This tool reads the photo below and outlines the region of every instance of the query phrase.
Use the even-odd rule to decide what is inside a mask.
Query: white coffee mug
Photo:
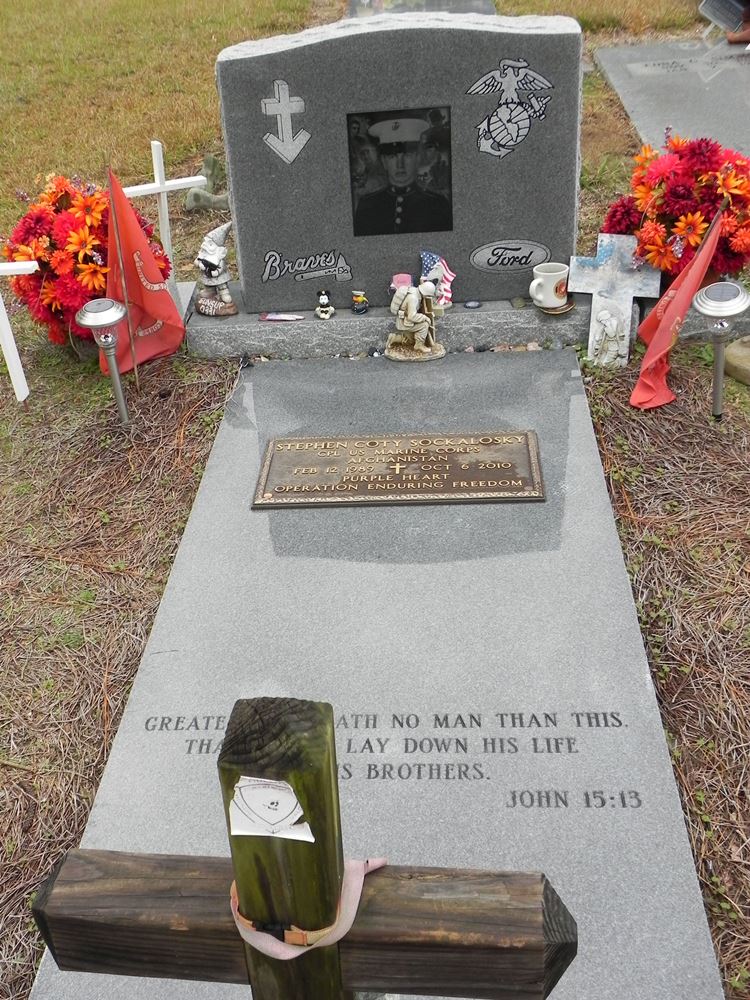
[[[543,309],[550,309],[561,308],[567,304],[567,286],[569,267],[561,263],[550,262],[537,265],[533,268],[534,280],[530,283],[529,294],[534,304]]]

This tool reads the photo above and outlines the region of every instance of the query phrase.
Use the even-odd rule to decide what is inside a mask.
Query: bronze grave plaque
[[[265,454],[252,507],[268,507],[369,504],[492,502],[508,500],[544,500],[536,434],[532,431],[506,432],[482,432],[470,433],[423,434],[415,433],[348,437],[282,438],[271,439]]]

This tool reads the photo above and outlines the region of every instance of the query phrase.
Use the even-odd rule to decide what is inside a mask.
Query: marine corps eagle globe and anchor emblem
[[[531,119],[544,120],[546,113],[546,107],[550,99],[549,95],[538,96],[536,91],[554,89],[553,85],[538,73],[528,68],[528,61],[521,59],[500,59],[498,68],[479,78],[468,90],[466,94],[500,94],[496,109],[477,125],[478,134],[477,143],[479,150],[494,156],[503,157],[512,152],[528,135],[531,125]]]

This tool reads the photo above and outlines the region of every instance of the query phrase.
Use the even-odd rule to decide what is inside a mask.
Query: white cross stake
[[[154,182],[123,188],[125,195],[130,199],[152,195],[156,195],[158,207],[159,233],[164,250],[170,260],[174,265],[172,246],[167,193],[194,187],[206,187],[207,179],[203,174],[184,178],[166,179],[164,164],[162,142],[152,139],[151,146],[154,175]],[[171,294],[179,310],[180,304],[173,270],[169,280]]]
[[[16,397],[19,402],[25,401],[29,394],[29,390],[16,345],[3,299],[0,293],[0,346],[2,350]],[[17,261],[19,262],[0,263],[0,276],[11,276],[34,273],[38,268],[38,263],[34,261]]]

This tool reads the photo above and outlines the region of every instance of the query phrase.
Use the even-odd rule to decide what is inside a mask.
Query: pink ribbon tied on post
[[[365,876],[387,864],[386,857],[362,861],[346,860],[337,917],[333,924],[319,930],[310,931],[292,926],[284,932],[284,942],[269,933],[256,929],[255,924],[240,913],[236,885],[233,881],[230,891],[230,900],[233,917],[240,935],[247,944],[269,957],[281,960],[292,960],[314,948],[325,947],[335,944],[345,936],[351,928],[357,913]]]

